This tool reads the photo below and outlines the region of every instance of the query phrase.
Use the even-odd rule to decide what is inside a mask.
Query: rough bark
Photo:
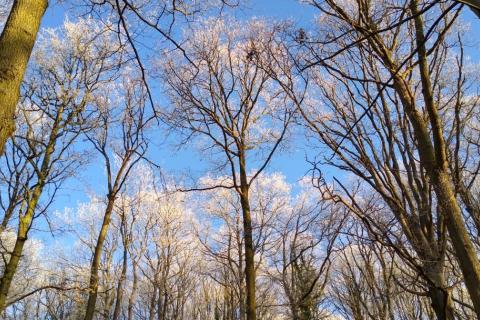
[[[3,154],[5,144],[8,138],[13,134],[15,127],[15,113],[16,105],[19,99],[20,87],[35,41],[41,21],[48,4],[48,0],[15,0],[0,38],[0,155]]]
[[[451,320],[455,319],[454,314],[454,307],[452,297],[450,292],[447,288],[443,268],[444,270],[443,263],[438,263],[434,262],[429,265],[427,263],[425,267],[427,270],[426,272],[428,277],[432,283],[429,287],[428,291],[428,295],[430,299],[431,306],[439,320]]]

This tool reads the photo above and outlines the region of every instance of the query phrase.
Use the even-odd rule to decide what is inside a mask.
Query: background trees
[[[2,168],[5,185],[4,207],[5,211],[2,224],[2,232],[6,232],[12,224],[17,225],[13,228],[17,234],[14,247],[9,250],[9,257],[5,259],[3,272],[0,284],[0,310],[4,311],[12,281],[16,272],[23,249],[34,220],[45,215],[60,185],[77,170],[82,163],[81,149],[73,149],[73,144],[84,131],[90,127],[92,96],[99,86],[110,81],[109,73],[112,67],[110,58],[115,51],[104,42],[108,36],[96,40],[80,33],[93,26],[92,21],[84,20],[76,24],[67,23],[61,32],[62,41],[57,33],[51,32],[48,39],[43,40],[35,56],[35,65],[31,70],[23,92],[22,103],[17,111],[20,122],[15,134],[8,145],[9,152],[3,159],[5,164]],[[55,51],[42,51],[42,47],[53,47]]]
[[[247,319],[251,320],[256,318],[255,274],[255,252],[251,211],[250,188],[253,182],[267,166],[287,133],[288,126],[293,116],[292,103],[266,72],[259,67],[260,61],[268,58],[266,48],[274,44],[272,40],[276,35],[275,29],[268,27],[259,20],[242,26],[228,22],[209,20],[200,28],[195,31],[194,36],[186,46],[188,61],[179,59],[178,55],[172,58],[164,64],[164,79],[174,107],[166,116],[166,120],[175,128],[186,130],[188,137],[199,137],[205,141],[205,149],[220,153],[218,166],[230,174],[225,183],[206,188],[229,188],[235,190],[240,201],[244,236],[246,292],[246,307]],[[254,166],[259,169],[249,168]]]
[[[439,6],[441,18],[434,21],[423,19],[420,13],[428,4],[415,2],[403,3],[403,9],[386,16],[389,2],[377,2],[374,9],[368,3],[356,2],[352,8],[336,2],[313,3],[323,14],[321,34],[323,39],[337,38],[335,42],[326,41],[322,47],[310,47],[313,57],[326,56],[333,57],[320,63],[324,69],[316,76],[324,105],[329,111],[321,118],[303,112],[308,124],[333,154],[326,162],[351,172],[364,181],[382,197],[400,225],[403,234],[395,236],[396,240],[405,237],[420,260],[417,265],[424,269],[421,274],[431,286],[428,293],[439,318],[453,318],[454,314],[448,283],[446,260],[448,243],[447,230],[456,256],[466,278],[475,277],[478,264],[478,258],[466,228],[449,169],[448,122],[442,113],[460,101],[453,97],[441,83],[442,74],[446,74],[447,60],[454,60],[452,49],[461,43],[456,36],[450,38],[446,35],[459,14],[453,6],[447,7]],[[464,77],[457,78],[456,95],[461,94]],[[475,305],[477,285],[468,289]],[[381,234],[386,237],[393,226],[388,226]],[[477,280],[471,279],[466,282],[467,288]],[[383,30],[372,26],[387,26]],[[373,223],[378,228],[378,218]],[[439,287],[445,288],[437,293]]]
[[[211,1],[86,1],[81,1],[82,18],[64,22],[63,27],[42,30],[21,88],[14,135],[9,137],[0,164],[0,310],[4,319],[162,319],[261,320],[416,319],[473,319],[479,314],[477,281],[480,217],[478,194],[479,151],[478,70],[475,42],[468,38],[459,3],[416,1],[306,1],[300,8],[313,15],[311,21],[270,20],[250,17],[241,2]],[[301,168],[289,168],[284,164],[297,156],[299,150],[303,161],[292,162]],[[170,141],[181,148],[177,154],[168,148]],[[6,23],[10,7],[0,9]],[[305,176],[293,176],[300,169]]]
[[[92,259],[89,290],[90,290],[85,319],[92,319],[94,314],[98,287],[98,275],[103,246],[110,225],[111,217],[113,213],[116,199],[126,180],[136,164],[141,161],[146,152],[148,144],[144,137],[144,131],[149,119],[145,111],[147,95],[142,81],[125,77],[121,82],[121,88],[108,88],[113,91],[112,101],[120,93],[118,104],[110,104],[109,99],[102,98],[102,102],[98,103],[97,115],[94,128],[86,136],[103,158],[107,180],[107,191],[105,212]],[[106,92],[107,97],[110,92]]]

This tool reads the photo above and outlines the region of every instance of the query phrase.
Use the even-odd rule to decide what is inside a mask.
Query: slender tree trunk
[[[0,283],[0,312],[4,311],[6,307],[6,302],[12,281],[17,269],[23,250],[24,245],[27,239],[27,233],[30,228],[35,210],[37,204],[41,194],[43,186],[35,189],[33,193],[32,199],[29,204],[26,214],[20,218],[19,227],[17,232],[17,236],[14,248],[11,254],[10,259],[5,267]]]
[[[48,0],[15,0],[0,38],[0,155],[3,154],[5,144],[7,140],[13,133],[15,126],[14,118],[16,105],[19,99],[20,87],[35,41],[41,21],[48,4]]]
[[[127,314],[127,318],[128,320],[132,320],[133,318],[133,307],[135,299],[136,292],[138,284],[137,267],[135,260],[132,264],[133,279],[132,290],[129,297]]]
[[[233,279],[233,281],[238,281],[238,296],[239,320],[245,320],[246,313],[245,310],[245,304],[244,289],[243,282],[244,278],[243,274],[244,272],[243,257],[243,251],[241,243],[241,235],[240,230],[242,227],[240,223],[240,216],[237,216],[237,233],[238,259],[238,279]],[[232,312],[234,313],[236,309],[235,305],[232,300]],[[232,319],[236,318],[232,314]],[[232,282],[232,287],[234,284]]]
[[[123,259],[122,266],[122,270],[120,278],[118,282],[116,293],[116,300],[112,320],[116,320],[118,319],[120,315],[121,307],[123,296],[123,288],[126,277],[127,267],[127,245],[124,240]]]
[[[245,267],[246,289],[246,306],[247,320],[256,320],[256,309],[255,286],[255,271],[254,256],[255,252],[253,241],[253,232],[249,199],[249,185],[248,185],[244,151],[240,151],[240,197],[242,209],[245,244]]]
[[[149,320],[154,320],[155,312],[156,296],[157,288],[154,284],[152,296],[150,301],[149,312]]]
[[[40,171],[38,175],[38,182],[31,192],[31,197],[28,202],[25,215],[19,217],[19,226],[17,232],[17,236],[14,248],[9,261],[5,267],[0,283],[0,314],[6,309],[6,300],[10,289],[11,283],[16,272],[23,250],[24,245],[27,239],[28,232],[31,226],[37,204],[42,194],[50,168],[51,157],[55,149],[55,145],[59,129],[59,125],[62,120],[63,106],[61,106],[57,113],[57,115],[49,137],[47,146],[45,150],[45,155],[41,165]]]
[[[91,266],[90,278],[89,285],[89,296],[85,315],[84,320],[92,320],[95,312],[95,308],[97,297],[98,292],[99,270],[100,263],[103,249],[103,245],[106,238],[111,219],[111,215],[113,211],[114,203],[115,199],[113,195],[109,195],[107,204],[102,225],[97,241]]]

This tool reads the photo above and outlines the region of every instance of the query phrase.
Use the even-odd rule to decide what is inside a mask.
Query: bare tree
[[[74,145],[80,134],[89,127],[91,96],[98,87],[108,81],[112,66],[109,62],[114,50],[104,41],[108,36],[97,38],[98,42],[91,39],[89,34],[81,33],[94,25],[89,21],[82,21],[77,24],[66,24],[64,30],[59,33],[69,37],[64,41],[58,40],[61,35],[52,33],[52,38],[40,43],[40,48],[51,45],[56,51],[48,51],[39,50],[35,60],[35,65],[29,74],[30,81],[25,83],[22,102],[18,112],[21,123],[9,145],[9,152],[6,156],[3,177],[7,182],[9,195],[7,209],[3,218],[3,228],[7,227],[14,214],[18,215],[17,235],[15,244],[5,265],[0,283],[0,311],[5,308],[10,287],[18,266],[28,234],[35,219],[46,214],[47,209],[53,200],[56,192],[64,180],[74,174],[77,167],[82,164],[81,157],[81,150],[75,150]]]
[[[95,129],[87,133],[87,138],[98,152],[103,159],[105,167],[107,192],[105,210],[102,223],[95,246],[91,264],[89,287],[89,296],[84,319],[93,320],[97,298],[99,278],[99,270],[104,242],[106,238],[117,198],[133,168],[143,159],[147,150],[148,143],[144,135],[145,127],[150,119],[145,111],[145,104],[147,97],[145,89],[141,81],[130,78],[126,75],[119,84],[120,88],[116,86],[107,89],[123,94],[117,106],[104,97],[100,98],[96,112],[96,120]],[[114,92],[109,91],[106,96],[114,97]]]
[[[332,264],[331,256],[335,256],[335,243],[343,224],[343,214],[339,207],[331,206],[326,202],[319,200],[310,192],[305,191],[292,201],[291,205],[286,208],[280,220],[276,223],[277,235],[270,259],[275,271],[271,273],[273,280],[279,282],[284,291],[291,319],[299,320],[320,319],[327,316],[330,312],[322,306],[327,298],[326,287],[329,281],[329,271]]]
[[[328,289],[331,299],[337,311],[342,314],[348,319],[430,319],[434,316],[434,312],[430,306],[428,297],[422,293],[421,285],[416,285],[415,281],[418,277],[416,273],[408,273],[411,269],[400,259],[392,248],[370,239],[369,232],[358,220],[352,219],[345,229],[344,234],[341,238],[342,247],[338,252],[338,257],[334,263],[331,282]]]
[[[219,168],[228,170],[230,175],[229,180],[224,184],[216,187],[234,189],[240,199],[243,223],[245,259],[247,320],[256,319],[254,245],[251,212],[251,202],[249,198],[251,184],[266,168],[288,131],[288,126],[291,121],[293,113],[289,99],[257,64],[261,60],[269,59],[266,48],[274,43],[271,39],[275,36],[274,28],[267,28],[262,22],[257,21],[244,25],[236,25],[232,22],[217,22],[210,20],[201,29],[195,30],[193,39],[188,43],[188,50],[189,61],[182,60],[178,55],[170,59],[163,66],[163,78],[175,108],[166,114],[166,121],[174,127],[187,133],[187,138],[198,136],[205,141],[204,149],[213,152],[218,152]],[[268,124],[268,128],[263,125]]]
[[[478,258],[466,228],[449,169],[448,149],[446,145],[441,110],[448,102],[436,82],[444,71],[444,62],[452,42],[445,35],[454,23],[458,15],[455,4],[435,7],[440,17],[433,21],[424,19],[424,10],[433,10],[430,4],[414,1],[402,3],[392,10],[389,1],[376,2],[375,6],[358,0],[350,5],[333,1],[322,2],[310,1],[312,5],[320,10],[322,23],[314,40],[305,35],[295,41],[307,48],[311,57],[301,56],[299,62],[306,78],[311,70],[318,82],[320,97],[310,108],[299,108],[308,125],[333,154],[325,156],[325,162],[357,175],[382,197],[401,226],[406,237],[420,259],[420,272],[430,284],[429,295],[437,315],[440,319],[451,319],[454,315],[450,293],[445,278],[445,267],[447,235],[444,231],[448,231],[474,305],[478,306]]]
[[[196,232],[202,246],[202,252],[207,262],[203,271],[206,276],[210,277],[224,289],[224,296],[219,297],[217,302],[219,311],[225,319],[245,319],[246,314],[245,310],[246,304],[244,236],[242,222],[242,207],[235,190],[229,189],[218,190],[218,189],[202,192],[196,202],[198,209],[198,220],[203,221],[211,221],[210,225],[198,224]],[[289,186],[280,174],[261,174],[250,186],[252,194],[250,199],[252,219],[253,239],[255,254],[255,274],[262,280],[256,282],[257,296],[257,315],[264,317],[273,309],[272,300],[272,287],[268,272],[269,264],[267,260],[270,252],[275,250],[275,224],[280,220],[286,206],[288,206]],[[202,178],[202,186],[207,188],[225,181],[226,177],[221,177],[214,179]]]

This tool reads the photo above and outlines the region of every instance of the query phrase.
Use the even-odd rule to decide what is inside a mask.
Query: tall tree
[[[5,175],[9,182],[10,192],[8,208],[3,219],[4,228],[8,227],[14,213],[18,215],[16,241],[4,268],[0,283],[0,312],[5,308],[10,287],[17,269],[29,233],[35,219],[45,214],[48,207],[53,201],[57,190],[64,180],[74,174],[76,168],[84,162],[80,159],[81,149],[75,149],[75,143],[80,135],[89,128],[90,113],[89,108],[92,104],[92,94],[104,83],[110,81],[109,77],[112,66],[109,62],[112,54],[112,49],[106,41],[108,34],[91,40],[94,24],[89,20],[82,20],[77,23],[66,23],[64,28],[50,33],[51,37],[41,43],[40,49],[50,49],[36,51],[35,62],[30,74],[31,78],[25,85],[22,102],[17,114],[21,122],[16,134],[11,140],[11,149],[5,158],[6,166]],[[40,205],[45,195],[45,205]]]
[[[166,121],[177,129],[183,129],[189,138],[197,136],[206,143],[205,149],[219,151],[219,168],[228,170],[230,176],[226,184],[211,187],[229,188],[234,189],[241,203],[244,237],[246,294],[246,312],[248,320],[256,320],[255,271],[255,252],[251,211],[250,190],[252,183],[268,166],[287,133],[293,114],[292,105],[289,99],[263,69],[259,67],[260,61],[270,59],[266,49],[270,46],[275,47],[276,27],[266,25],[260,21],[255,21],[242,25],[229,21],[210,20],[193,32],[193,36],[185,46],[188,60],[178,56],[169,59],[163,66],[163,78],[174,107],[166,116]]]
[[[92,257],[90,272],[88,303],[86,307],[85,320],[91,320],[94,316],[98,293],[100,265],[104,243],[111,223],[116,201],[129,175],[137,164],[142,160],[146,153],[148,144],[144,134],[147,123],[151,120],[145,112],[146,92],[141,80],[132,79],[125,75],[120,84],[122,89],[117,86],[112,86],[106,89],[105,95],[111,99],[101,98],[102,102],[97,105],[95,129],[87,134],[87,138],[98,152],[103,160],[107,179],[106,184],[107,190],[105,210]],[[125,94],[118,99],[119,105],[112,105],[110,101],[115,101],[114,97],[119,94]]]
[[[449,166],[449,151],[444,131],[446,121],[440,111],[449,103],[437,81],[445,72],[445,61],[452,43],[446,35],[451,29],[459,13],[456,5],[432,7],[430,3],[413,0],[399,3],[398,9],[390,9],[390,1],[381,1],[372,6],[370,2],[356,1],[351,7],[336,1],[309,1],[321,13],[324,24],[319,30],[317,41],[311,42],[307,38],[302,42],[311,54],[310,59],[302,62],[304,69],[317,68],[317,79],[321,79],[319,87],[326,106],[334,111],[323,115],[312,107],[313,115],[304,108],[302,113],[308,124],[333,153],[332,157],[326,157],[326,162],[352,172],[380,194],[391,209],[421,261],[421,273],[430,284],[429,295],[437,315],[441,319],[451,319],[455,316],[445,274],[447,229],[474,306],[480,317],[480,267],[477,254],[466,227],[461,208],[457,200]],[[432,21],[424,18],[426,9],[430,13],[436,10],[440,18]]]

